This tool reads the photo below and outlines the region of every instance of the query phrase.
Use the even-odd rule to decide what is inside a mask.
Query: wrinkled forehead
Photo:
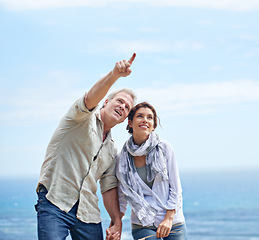
[[[130,110],[133,106],[133,100],[132,96],[128,93],[124,92],[119,92],[116,94],[115,95],[113,99],[122,99],[128,106],[129,104]]]

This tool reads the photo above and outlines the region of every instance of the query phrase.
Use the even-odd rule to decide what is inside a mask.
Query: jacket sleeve
[[[115,175],[115,161],[113,161],[111,165],[102,175],[99,182],[100,184],[101,193],[103,193],[113,188],[118,187],[118,183],[117,179]]]

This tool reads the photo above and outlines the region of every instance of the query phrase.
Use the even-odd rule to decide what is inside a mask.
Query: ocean
[[[184,209],[189,240],[259,240],[259,171],[253,170],[248,171],[221,171],[199,172],[184,172],[180,173],[183,191]],[[36,213],[34,209],[34,205],[37,200],[37,196],[35,192],[35,188],[37,184],[37,179],[0,179],[0,240],[37,240]],[[131,240],[130,219],[130,209],[128,209],[123,222],[122,240]],[[99,204],[102,214],[104,233],[109,224],[109,218],[100,199]],[[68,236],[67,240],[72,239]]]

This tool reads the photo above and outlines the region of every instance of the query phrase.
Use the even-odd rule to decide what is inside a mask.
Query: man
[[[134,94],[131,90],[126,89],[116,92],[106,99],[102,108],[97,110],[98,104],[105,96],[111,87],[119,78],[128,76],[131,72],[130,68],[135,58],[135,53],[128,61],[124,60],[116,63],[114,69],[96,83],[82,98],[78,99],[63,118],[53,135],[46,152],[45,160],[42,166],[40,177],[37,189],[38,197],[38,203],[36,207],[38,222],[38,239],[57,240],[65,239],[70,232],[72,239],[102,240],[103,238],[100,214],[98,207],[98,199],[96,194],[97,186],[97,181],[100,180],[100,186],[103,198],[104,205],[111,218],[111,223],[106,232],[107,234],[106,239],[111,240],[119,240],[122,227],[119,210],[117,190],[117,180],[115,176],[115,163],[114,159],[117,152],[110,132],[111,128],[125,120],[130,110],[133,106],[136,98]]]

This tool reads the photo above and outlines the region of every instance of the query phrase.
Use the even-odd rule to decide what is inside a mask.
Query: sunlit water
[[[215,172],[181,173],[184,203],[184,211],[187,227],[189,240],[259,240],[259,171],[247,171],[239,172],[235,171],[229,172],[225,171],[223,172]],[[37,184],[37,179],[0,179],[0,240],[33,240],[37,239],[36,223],[36,213],[34,210],[34,205],[37,200],[37,196],[35,192],[35,188]],[[128,210],[123,223],[122,240],[132,240],[130,226],[130,211]],[[109,218],[100,199],[99,204],[102,214],[104,233],[109,224]]]

